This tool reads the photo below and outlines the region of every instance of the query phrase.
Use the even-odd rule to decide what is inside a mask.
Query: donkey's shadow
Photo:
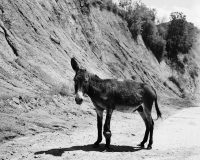
[[[88,152],[90,151],[103,152],[105,149],[105,145],[101,144],[101,145],[98,146],[100,147],[94,148],[92,144],[88,144],[90,145],[77,146],[73,146],[68,148],[62,148],[52,149],[44,151],[39,151],[35,153],[35,155],[42,154],[50,154],[54,156],[62,156],[62,154],[66,151],[76,151],[80,150]],[[123,146],[115,145],[111,145],[111,149],[107,152],[135,152],[140,150],[143,148],[128,146]]]

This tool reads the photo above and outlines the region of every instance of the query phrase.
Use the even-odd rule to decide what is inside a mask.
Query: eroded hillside
[[[163,80],[161,75],[161,71],[159,65],[154,57],[146,49],[141,39],[138,39],[138,44],[133,40],[128,30],[127,25],[121,18],[105,10],[101,11],[99,8],[91,7],[89,15],[81,12],[81,3],[78,1],[69,1],[65,0],[53,1],[37,1],[26,2],[28,1],[1,1],[1,61],[1,95],[8,95],[35,94],[50,90],[52,85],[58,85],[65,82],[68,87],[72,85],[71,81],[74,74],[70,65],[70,58],[74,56],[79,60],[81,65],[102,77],[131,78],[132,74],[143,80],[148,81],[161,89],[165,89],[162,85]]]
[[[37,133],[42,131],[57,130],[61,128],[69,129],[68,125],[74,126],[72,119],[76,118],[83,119],[86,114],[93,114],[81,107],[81,111],[77,106],[71,107],[73,103],[73,79],[74,73],[70,64],[70,58],[76,57],[80,64],[91,72],[96,74],[103,78],[126,78],[131,79],[132,75],[139,81],[143,81],[151,84],[158,90],[159,96],[169,96],[177,97],[182,95],[179,88],[167,79],[171,75],[171,70],[165,62],[159,64],[151,52],[147,50],[140,36],[138,38],[137,42],[133,40],[126,23],[122,18],[104,9],[102,10],[97,6],[86,7],[87,12],[83,12],[84,1],[70,0],[50,0],[46,1],[40,0],[34,0],[30,1],[22,0],[0,0],[0,73],[1,123],[0,129],[2,134],[0,138],[7,136],[5,139],[13,138],[17,135],[25,135],[33,132]],[[195,87],[193,81],[189,78],[187,84],[188,91],[194,92]]]

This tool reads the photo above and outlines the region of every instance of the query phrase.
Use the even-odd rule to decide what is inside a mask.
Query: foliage
[[[124,19],[126,18],[126,16],[127,12],[123,9],[118,9],[118,12],[117,12],[120,17]]]
[[[97,7],[97,5],[102,5],[102,2],[99,0],[93,0],[89,1],[89,4],[94,5],[92,6]]]
[[[111,0],[110,0],[106,2],[106,7],[108,11],[112,11],[113,9],[113,5],[114,5]]]
[[[158,33],[157,26],[155,25],[156,11],[155,9],[151,9],[147,7],[143,3],[139,2],[134,2],[133,4],[131,0],[120,0],[119,5],[122,9],[119,8],[110,1],[106,1],[107,10],[112,11],[118,14],[118,15],[126,20],[128,24],[128,27],[134,39],[137,40],[137,35],[142,35],[143,41],[144,39],[145,44],[153,53],[159,62],[161,61],[165,52],[165,48],[166,44],[165,40]]]
[[[144,23],[148,21],[153,21],[154,23],[156,13],[154,9],[150,9],[146,7],[143,3],[137,2],[133,3],[135,4],[128,6],[130,7],[126,7],[127,9],[127,14],[126,18],[125,18],[128,23],[128,27],[131,28],[134,28],[134,30],[132,29],[130,30],[132,31],[136,31],[136,33],[131,32],[134,38],[136,39],[138,34],[141,34],[143,29],[142,27]]]
[[[166,41],[161,37],[157,35],[151,35],[147,37],[146,42],[149,43],[145,45],[148,46],[151,50],[157,59],[159,63],[160,62],[161,62],[164,56],[165,50]]]
[[[140,20],[136,20],[136,21],[132,23],[129,25],[129,29],[134,39],[136,40],[138,35],[142,33],[141,32],[142,25]]]
[[[176,59],[170,59],[170,62],[169,60],[171,68],[175,70],[179,71],[179,73],[184,74],[185,72],[185,66],[183,62],[178,58]]]
[[[130,6],[131,6],[132,1],[130,0],[120,0],[119,2],[119,6],[125,9],[126,9]]]
[[[183,13],[179,12],[174,12],[172,13],[171,14],[171,21],[169,25],[168,26],[168,33],[166,39],[167,43],[166,45],[166,49],[168,53],[168,57],[171,59],[177,59],[177,55],[180,53],[184,54],[188,53],[191,48],[193,43],[195,39],[194,32],[195,34],[195,28],[193,24],[186,21],[186,17]]]
[[[80,9],[82,13],[82,14],[87,15],[90,13],[90,2],[89,4],[87,0],[80,0],[76,2],[79,3]]]
[[[168,32],[168,27],[169,23],[162,23],[158,25],[157,24],[158,33],[162,38],[166,40],[166,39]]]
[[[194,69],[189,72],[189,73],[191,77],[191,78],[196,79],[194,78],[198,77],[198,73],[197,69]]]
[[[173,76],[170,76],[168,79],[176,85],[181,92],[183,92],[183,89],[182,89],[180,84],[178,80]]]
[[[130,5],[130,3],[125,3],[127,1],[124,1],[125,4],[124,6],[122,2],[121,1],[121,6],[125,7],[126,6],[128,14],[127,15],[129,16],[126,16],[126,21],[128,22],[128,26],[130,31],[131,32],[134,39],[136,39],[139,34],[141,34],[146,46],[151,50],[159,62],[162,60],[165,51],[165,47],[166,43],[164,39],[158,34],[157,26],[155,24],[156,10],[154,9],[147,8],[144,4],[139,2],[135,2],[134,5]]]
[[[166,41],[158,34],[158,30],[154,22],[150,20],[150,21],[145,22],[142,27],[143,29],[142,35],[144,42],[147,47],[148,48],[152,51],[156,58],[157,58],[158,62],[162,62],[161,61],[163,58],[165,51]]]

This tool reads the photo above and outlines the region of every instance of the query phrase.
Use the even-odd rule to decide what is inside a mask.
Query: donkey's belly
[[[121,105],[116,105],[115,108],[115,110],[122,112],[130,112],[128,113],[136,111],[137,109],[140,105],[135,106]]]

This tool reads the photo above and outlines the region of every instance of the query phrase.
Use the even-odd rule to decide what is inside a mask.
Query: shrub
[[[126,11],[122,9],[118,9],[118,14],[121,18],[125,19],[126,17]]]
[[[161,37],[156,35],[156,36],[153,35],[149,37],[149,41],[151,41],[151,44],[150,42],[149,47],[157,59],[159,63],[160,62],[161,62],[164,56],[165,52],[166,41]]]
[[[168,61],[170,65],[171,68],[174,69],[180,73],[183,74],[185,73],[185,66],[182,61],[178,58],[176,59],[172,59]]]
[[[149,20],[145,22],[144,21],[142,28],[143,28],[142,35],[143,39],[145,40],[148,36],[152,35],[156,35],[158,31],[156,26],[154,22],[150,20]]]
[[[133,38],[136,40],[138,35],[141,34],[147,48],[149,48],[153,53],[159,62],[162,60],[164,55],[166,46],[166,42],[163,38],[163,37],[159,35],[157,27],[155,24],[156,10],[147,8],[143,3],[139,2],[135,2],[133,6],[131,3],[131,1],[120,1],[120,6],[125,9],[123,13],[121,10],[118,10],[118,14],[122,17],[124,17],[128,24],[128,27],[131,33]],[[126,12],[125,10],[126,8]]]
[[[177,79],[173,76],[170,76],[168,79],[176,85],[179,89],[180,90],[182,90],[180,84]]]
[[[195,39],[195,28],[193,24],[186,21],[186,17],[183,13],[179,12],[172,12],[171,15],[171,21],[168,27],[168,33],[166,38],[167,42],[166,49],[168,53],[168,57],[172,59],[177,59],[177,55],[180,53],[184,54],[188,53],[191,48],[193,43]]]
[[[112,10],[114,14],[117,14],[118,13],[118,9],[116,4],[114,4]]]
[[[80,7],[80,9],[82,13],[83,14],[84,14],[88,15],[90,12],[90,2],[89,4],[87,0],[83,0],[85,1],[80,1],[80,5],[79,3]]]
[[[134,4],[131,3],[131,1],[120,1],[120,7],[122,7],[126,13],[121,13],[119,10],[120,14],[123,14],[123,16],[127,22],[128,23],[128,27],[130,31],[131,32],[134,39],[136,39],[139,34],[141,34],[141,33],[143,29],[142,27],[145,22],[150,20],[154,22],[155,20],[155,9],[150,9],[146,7],[147,6],[140,2],[134,2]]]
[[[198,77],[198,73],[197,69],[192,69],[194,70],[190,70],[189,73],[191,77],[191,78],[196,79],[194,78]]]
[[[113,11],[113,5],[114,5],[111,0],[108,0],[106,3],[106,7],[108,11]]]
[[[100,7],[101,12],[103,9],[106,9],[106,4],[107,3],[103,2],[99,5]]]
[[[162,23],[164,24],[161,24],[157,26],[158,32],[158,33],[162,38],[166,40],[168,28],[168,24],[166,23]]]
[[[156,13],[155,9],[151,9],[147,8],[144,4],[139,2],[135,2],[134,7],[129,7],[128,10],[128,16],[126,17],[126,21],[127,19],[129,29],[134,39],[136,40],[138,35],[141,34],[145,44],[147,48],[149,48],[153,53],[159,62],[162,60],[165,52],[166,41],[158,34],[157,26],[155,25],[155,21]]]
[[[123,9],[127,9],[127,7],[131,6],[132,1],[130,0],[120,0],[119,2],[119,6],[123,8]]]
[[[166,87],[168,87],[167,82],[163,82],[163,85]]]
[[[142,35],[144,42],[147,48],[148,48],[152,51],[156,58],[157,58],[158,62],[162,62],[161,61],[163,58],[165,51],[166,41],[160,36],[159,36],[157,28],[155,24],[156,23],[154,23],[150,20],[146,22],[145,22],[142,27],[143,28]]]
[[[131,24],[131,27],[130,25],[129,29],[134,39],[136,40],[138,35],[141,34],[141,27],[142,23],[141,25],[140,21],[138,21],[136,22]]]
[[[92,1],[91,4],[95,7],[97,7],[97,2],[96,1]]]

